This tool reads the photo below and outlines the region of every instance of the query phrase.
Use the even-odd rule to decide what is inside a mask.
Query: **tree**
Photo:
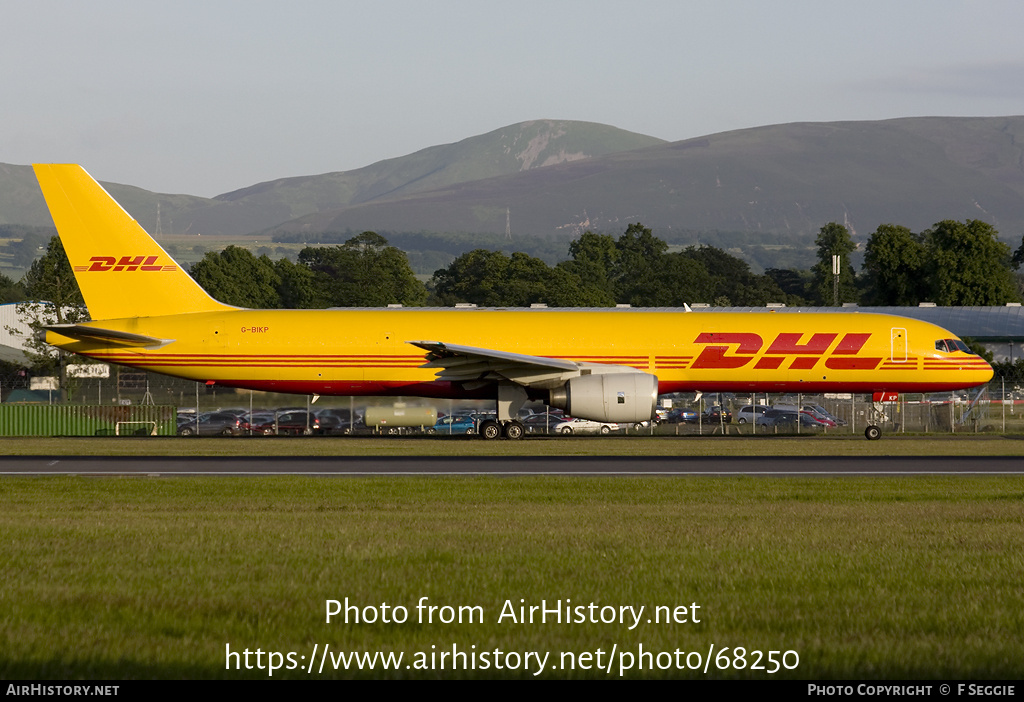
[[[25,300],[25,291],[21,284],[16,282],[4,275],[0,273],[0,304],[8,304]]]
[[[582,287],[580,297],[589,301],[587,306],[613,306],[616,301],[612,277],[619,255],[615,240],[612,236],[595,234],[587,230],[581,236],[570,243],[569,250],[571,260],[560,262],[555,268],[577,279]]]
[[[548,301],[548,287],[552,277],[552,271],[544,261],[521,252],[513,252],[505,272],[505,304],[512,306],[525,306]]]
[[[701,262],[685,255],[685,253],[667,253],[662,256],[655,273],[657,285],[651,285],[654,296],[641,302],[646,306],[680,307],[685,304],[707,300],[708,291],[713,285],[713,279]]]
[[[431,282],[434,299],[437,304],[448,306],[461,302],[490,307],[524,307],[536,303],[543,303],[552,307],[580,307],[607,306],[609,297],[596,285],[587,285],[567,266],[550,267],[542,260],[517,251],[509,257],[501,252],[478,249],[458,257],[446,268],[436,271]]]
[[[586,283],[578,276],[559,264],[551,272],[547,288],[547,293],[544,302],[553,307],[605,307],[614,305],[614,299],[609,292],[596,285]]]
[[[765,271],[765,275],[773,281],[783,294],[785,303],[792,306],[803,306],[808,304],[806,299],[807,289],[811,281],[810,271],[803,270],[770,268]]]
[[[718,304],[744,306],[762,306],[770,302],[784,302],[785,295],[772,279],[765,275],[755,276],[746,262],[718,248],[711,246],[687,247],[682,253],[702,265],[708,277],[707,282],[702,285],[704,293],[701,299]]]
[[[18,304],[16,310],[22,318],[27,320],[34,333],[26,342],[35,372],[57,373],[62,401],[67,399],[68,382],[66,352],[56,350],[34,335],[49,325],[76,323],[89,320],[83,297],[60,239],[55,236],[50,239],[45,254],[34,261],[22,279],[21,284],[29,301]]]
[[[878,226],[867,242],[863,267],[867,278],[866,303],[873,305],[913,306],[924,300],[928,295],[927,271],[929,267],[929,256],[922,237],[913,235],[906,227],[890,224]]]
[[[256,309],[271,309],[281,307],[279,288],[281,280],[273,262],[266,256],[256,257],[248,250],[234,245],[230,245],[220,252],[209,252],[191,267],[190,272],[193,278],[214,298],[227,304]]]
[[[977,219],[961,222],[945,220],[936,224],[924,234],[932,262],[931,299],[939,305],[999,305],[1020,300],[1011,268],[1011,253],[1008,245],[998,240],[996,230],[990,225]]]
[[[816,240],[818,262],[812,267],[813,279],[810,293],[815,303],[821,305],[841,304],[845,302],[856,302],[858,298],[854,271],[849,259],[850,255],[857,248],[845,226],[833,222],[825,225],[821,228]],[[841,259],[837,288],[833,269],[833,258],[837,254]]]
[[[402,304],[408,306],[423,305],[427,296],[426,288],[415,276],[404,253],[394,246],[390,246],[384,237],[368,231],[349,239],[344,245],[335,247],[307,247],[299,253],[299,263],[309,268],[314,275],[317,293],[316,306],[384,306],[388,304]]]
[[[281,307],[289,309],[307,309],[316,308],[318,296],[316,286],[315,275],[308,267],[291,262],[288,258],[282,258],[273,264],[280,281],[278,289]]]
[[[435,297],[440,305],[449,306],[459,303],[471,303],[480,306],[492,307],[509,306],[513,304],[508,296],[508,271],[511,260],[502,252],[483,249],[475,249],[458,257],[447,267],[436,271],[432,277],[431,284]]]
[[[666,242],[653,236],[652,230],[639,223],[633,223],[628,226],[625,232],[616,242],[617,256],[611,272],[614,292],[616,301],[637,306],[649,305],[651,300],[656,299],[662,295],[656,274],[661,266],[661,257],[667,252],[668,246]]]

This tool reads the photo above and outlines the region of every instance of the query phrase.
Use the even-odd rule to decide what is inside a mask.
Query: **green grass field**
[[[440,478],[7,478],[0,480],[0,676],[7,678],[266,678],[274,661],[274,678],[532,678],[543,660],[542,678],[774,678],[821,679],[1020,678],[1024,625],[1020,573],[1024,571],[1024,478]],[[74,454],[157,453],[193,447],[203,455],[347,450],[420,452],[569,451],[588,453],[738,450],[733,438],[696,440],[591,440],[506,442],[383,440],[6,440],[3,453]],[[826,444],[834,455],[885,448],[918,456],[934,440],[748,440],[766,453],[807,452]],[[509,606],[594,606],[597,620],[523,623],[499,615]],[[1024,441],[966,437],[943,444],[946,455],[1017,452]],[[345,667],[335,656],[346,652],[403,654],[397,668]],[[377,622],[325,621],[328,600],[346,601]],[[417,603],[425,596],[435,619],[421,622]],[[382,603],[394,618],[405,607],[407,621],[384,623]],[[319,666],[325,644],[330,652],[321,674]]]
[[[483,441],[476,437],[415,436],[411,437],[202,437],[16,437],[0,441],[0,455],[155,456],[571,456],[862,456],[970,456],[975,455],[1024,456],[1024,435],[967,434],[961,435],[886,435],[881,441],[866,441],[862,435],[844,435],[822,436],[757,437],[745,436],[689,436],[529,437],[521,441]]]

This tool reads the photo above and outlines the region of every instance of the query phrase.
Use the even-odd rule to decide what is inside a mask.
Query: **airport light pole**
[[[832,255],[832,269],[834,280],[833,290],[834,300],[834,306],[839,307],[838,294],[838,287],[841,262],[841,255]]]

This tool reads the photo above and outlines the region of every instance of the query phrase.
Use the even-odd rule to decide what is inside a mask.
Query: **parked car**
[[[280,434],[291,435],[306,435],[318,433],[320,429],[319,421],[315,414],[302,410],[293,410],[279,412],[275,418],[254,428],[254,433],[266,435]]]
[[[674,408],[668,413],[667,422],[670,423],[697,423],[698,419],[698,413],[694,410],[690,408]]]
[[[766,430],[772,427],[777,427],[781,428],[786,427],[795,429],[799,416],[797,412],[793,410],[783,409],[772,407],[755,419],[755,426],[759,427],[764,427]]]
[[[477,423],[471,416],[445,416],[437,420],[433,427],[426,429],[429,434],[449,434],[453,435],[458,434],[471,435],[477,433]]]
[[[578,418],[565,417],[563,421],[555,424],[552,430],[554,433],[567,434],[607,434],[613,431],[618,431],[620,427],[615,423],[610,423],[600,422]]]
[[[765,405],[745,405],[737,412],[736,419],[737,423],[742,424],[751,423],[756,425],[756,418],[759,416],[764,414],[769,408]]]
[[[807,413],[784,409],[770,408],[757,421],[756,426],[764,427],[766,431],[773,427],[787,431],[796,431],[798,421],[802,429],[820,429],[826,426]]]
[[[542,434],[548,433],[557,425],[564,422],[565,418],[562,413],[554,414],[534,414],[522,420],[527,433]]]
[[[356,412],[355,428],[350,418],[350,410],[346,408],[325,408],[314,412],[319,422],[319,433],[325,435],[348,435],[359,428],[365,428],[359,412]]]
[[[807,405],[799,406],[793,405],[775,404],[774,408],[788,411],[805,413],[825,426],[840,426],[840,421],[835,418],[822,408],[816,405]]]
[[[702,423],[732,423],[732,414],[729,410],[717,405],[707,407],[702,415]]]
[[[271,411],[259,411],[253,413],[248,419],[250,427],[250,434],[260,435],[262,432],[257,429],[260,426],[268,422],[273,423],[275,413]]]
[[[822,416],[818,416],[815,412],[805,409],[800,412],[801,414],[812,419],[817,424],[823,427],[831,428],[837,426],[836,422]]]
[[[822,420],[817,418],[811,413],[803,410],[800,414],[801,427],[808,427],[814,429],[820,429],[836,426],[828,420]]]
[[[810,411],[815,414],[817,418],[822,419],[822,418],[827,419],[833,422],[838,426],[844,426],[847,424],[846,420],[839,419],[830,413],[824,408],[819,405],[804,405],[804,409]]]
[[[201,414],[198,418],[193,417],[184,422],[178,421],[177,433],[182,436],[198,435],[203,436],[215,435],[238,436],[246,433],[250,427],[245,420],[233,414],[225,412],[209,412]]]
[[[347,421],[342,419],[330,410],[322,410],[315,413],[319,424],[319,433],[323,435],[335,435],[344,433],[343,428],[347,425]]]

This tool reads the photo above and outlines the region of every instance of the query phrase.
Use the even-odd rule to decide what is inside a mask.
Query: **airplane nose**
[[[978,361],[975,369],[972,369],[971,374],[975,379],[975,385],[981,385],[990,382],[994,376],[994,370],[990,364],[982,358],[978,357]]]

